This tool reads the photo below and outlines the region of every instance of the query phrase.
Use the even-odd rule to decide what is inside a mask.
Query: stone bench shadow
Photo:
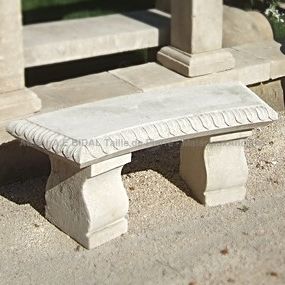
[[[12,184],[0,187],[0,196],[1,196],[10,201],[19,205],[23,205],[28,204],[32,207],[43,216],[45,215],[45,188],[46,182],[48,177],[40,177],[34,179],[23,182],[19,182]]]
[[[138,151],[133,153],[133,160],[123,168],[122,175],[124,175],[148,170],[152,170],[162,175],[166,179],[172,183],[189,197],[191,192],[189,188],[182,179],[179,174],[180,150],[181,143],[173,143]],[[0,187],[0,196],[1,196],[10,201],[19,205],[29,204],[32,207],[43,216],[45,216],[45,187],[47,182],[50,165],[47,157],[36,150],[36,154],[41,155],[37,159],[30,162],[32,168],[31,171],[35,171],[35,169],[45,170],[38,173],[37,178],[31,179]],[[31,157],[35,151],[31,148],[27,148],[23,151],[23,147],[18,147],[18,142],[15,141],[10,144],[10,148],[13,147],[15,156],[17,156],[17,149],[24,155]],[[23,161],[19,159],[18,162]],[[15,162],[17,164],[16,159]]]
[[[132,162],[128,164],[123,168],[122,175],[134,173],[142,171],[152,170],[157,173],[160,174],[179,189],[184,192],[187,196],[191,197],[191,190],[186,184],[181,177],[179,173],[180,156],[180,152],[181,142],[176,143],[172,143],[159,146],[144,150],[138,151],[133,153],[132,158]]]
[[[21,205],[24,204],[29,204],[42,215],[44,215],[44,211],[45,199],[44,201],[45,184],[50,171],[50,164],[48,156],[30,147],[24,146],[18,141],[14,140],[1,145],[0,152],[1,163],[4,167],[0,168],[0,181],[1,185],[0,190],[0,195],[14,203]],[[36,179],[30,179],[36,177]]]

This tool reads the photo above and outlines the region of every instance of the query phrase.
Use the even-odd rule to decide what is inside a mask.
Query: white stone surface
[[[129,201],[121,177],[121,173],[123,166],[131,161],[131,153],[85,168],[81,170],[77,167],[69,163],[52,156],[51,161],[52,170],[46,188],[46,215],[47,219],[85,247],[89,249],[96,247],[127,232],[128,227],[126,217],[129,205]]]
[[[13,91],[24,87],[24,76],[23,53],[22,37],[21,8],[21,4],[20,0],[8,1],[4,0],[0,0],[0,20],[1,18],[0,27],[0,94],[6,92]]]
[[[173,47],[164,47],[159,51],[157,55],[157,59],[162,65],[183,75],[187,77],[196,77],[209,74],[223,71],[232,69],[235,65],[235,61],[233,56],[229,51],[222,49],[205,52],[201,53],[193,54],[189,54],[177,49]]]
[[[11,134],[36,146],[45,151],[56,154],[76,163],[82,168],[90,165],[116,156],[152,146],[188,138],[231,132],[254,128],[257,125],[267,124],[276,119],[278,114],[248,89],[240,84],[235,84],[173,88],[150,91],[142,94],[135,94],[114,98],[43,114],[11,123],[7,129]]]
[[[24,44],[25,66],[29,67],[80,59],[99,56],[140,49],[155,47],[165,45],[169,42],[169,15],[157,10],[133,12],[125,14],[117,14],[91,18],[71,20],[29,25],[24,27]]]
[[[247,137],[251,136],[251,131],[226,135],[200,138],[192,140],[187,140],[182,143],[181,150],[180,175],[191,189],[192,196],[203,204],[210,206],[215,206],[243,200],[246,195],[246,184],[248,176],[248,169],[244,151],[244,144]]]

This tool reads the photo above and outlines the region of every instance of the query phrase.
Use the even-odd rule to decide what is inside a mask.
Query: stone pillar
[[[4,0],[0,0],[0,107],[1,111],[0,122],[0,145],[2,142],[3,130],[7,121],[38,111],[41,107],[40,101],[36,95],[29,90],[25,88],[24,81],[24,67],[23,46],[22,33],[21,0],[16,0],[10,1]]]
[[[189,187],[192,195],[196,200],[208,206],[214,206],[243,200],[246,195],[246,184],[248,176],[248,168],[244,151],[244,147],[245,139],[252,135],[251,131],[245,131],[245,132],[199,138],[191,140],[187,140],[183,142],[181,149],[180,175]]]
[[[223,71],[234,68],[235,63],[234,59],[230,52],[222,49],[223,25],[223,0],[172,0],[171,5],[172,20],[171,21],[171,46],[162,48],[158,55],[158,61],[168,68],[169,68],[188,77],[193,77]]]
[[[128,197],[121,178],[121,173],[123,166],[131,161],[131,154],[127,154],[122,156],[107,160],[82,169],[77,166],[58,158],[51,156],[51,172],[46,189],[46,218],[55,225],[86,248],[90,249],[98,246],[127,232],[128,227],[127,218],[129,203]]]
[[[0,94],[2,93],[20,89],[24,88],[24,73],[23,50],[22,41],[21,22],[21,18],[20,1],[12,1],[0,0],[0,68]]]

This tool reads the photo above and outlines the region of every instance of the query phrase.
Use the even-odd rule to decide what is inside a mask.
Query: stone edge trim
[[[33,122],[28,119],[16,121],[9,124],[7,128],[8,133],[24,141],[29,144],[65,158],[78,164],[87,166],[90,161],[102,159],[107,156],[120,152],[128,150],[133,151],[140,149],[139,146],[150,144],[152,142],[166,142],[170,139],[176,137],[180,138],[189,135],[218,130],[220,130],[248,125],[249,129],[253,128],[252,124],[268,123],[278,119],[278,114],[268,106],[262,105],[256,105],[248,107],[234,108],[224,111],[216,111],[205,113],[195,114],[184,117],[180,117],[151,123],[121,130],[91,139],[88,143],[66,136],[46,128]],[[136,142],[135,146],[132,144]]]

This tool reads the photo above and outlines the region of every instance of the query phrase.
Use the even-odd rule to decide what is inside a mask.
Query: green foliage
[[[285,39],[285,27],[284,23],[281,23],[273,19],[269,19],[270,23],[271,23],[274,34],[274,36],[277,41],[282,41],[282,43]]]
[[[84,2],[87,0],[22,0],[22,5],[23,11],[27,11],[29,10],[42,8],[46,7],[63,5],[75,3]]]
[[[134,10],[148,9],[154,7],[155,0],[22,0],[23,13],[24,23],[27,24],[40,22],[60,20],[65,19],[78,18],[103,15],[115,13],[121,13]]]
[[[274,5],[278,4],[279,1],[277,0],[224,0],[225,4],[231,5],[244,9],[256,9],[261,11],[265,11],[266,8],[273,4]]]
[[[65,19],[79,18],[125,12],[133,10],[145,9],[154,7],[155,0],[22,0],[24,24]],[[276,39],[279,40],[285,39],[285,23],[284,25],[285,16],[279,10],[277,7],[279,2],[285,2],[285,0],[280,1],[276,0],[224,0],[225,4],[232,5],[246,10],[251,9],[259,10],[263,13],[265,13],[272,25]]]

